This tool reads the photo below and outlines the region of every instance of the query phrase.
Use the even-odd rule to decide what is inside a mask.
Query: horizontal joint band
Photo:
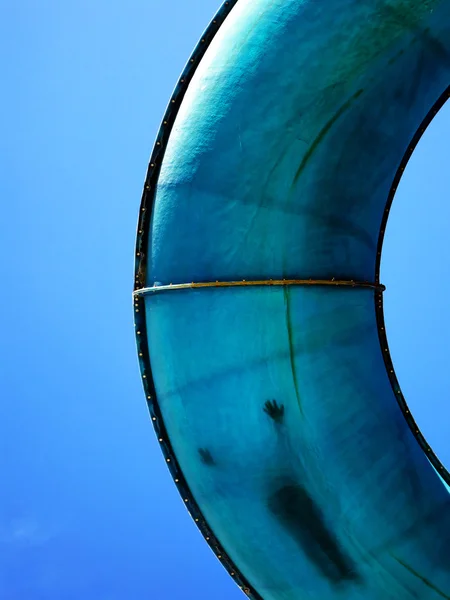
[[[245,280],[237,281],[194,282],[189,283],[173,284],[149,287],[138,289],[133,292],[133,296],[140,296],[158,292],[188,289],[215,288],[222,287],[268,286],[323,286],[340,287],[363,288],[370,288],[382,293],[385,289],[385,285],[367,282],[362,282],[351,280],[339,280],[333,279],[329,280],[313,279],[285,279],[279,280],[275,279],[271,280],[261,280],[249,281]]]

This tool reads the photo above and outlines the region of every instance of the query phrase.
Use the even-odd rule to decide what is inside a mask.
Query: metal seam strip
[[[138,289],[133,292],[133,296],[143,296],[148,294],[174,290],[228,287],[249,287],[270,286],[274,287],[281,286],[321,286],[336,287],[359,288],[373,289],[379,292],[385,291],[385,286],[381,284],[366,282],[360,282],[352,280],[340,280],[302,279],[296,280],[284,279],[280,280],[274,279],[268,280],[253,280],[249,281],[245,280],[200,282],[182,283],[148,287]]]

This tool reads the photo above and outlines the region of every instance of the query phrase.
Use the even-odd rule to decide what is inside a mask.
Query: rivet
[[[155,421],[156,421],[156,417],[153,417],[152,420]]]
[[[187,497],[184,501],[187,503],[188,501]]]
[[[146,375],[144,373],[143,378],[146,379]]]
[[[175,483],[178,483],[179,481],[179,479],[175,479]]]
[[[163,440],[163,438],[159,438],[159,442],[162,442]]]
[[[166,462],[170,462],[170,458],[168,458],[167,457]]]
[[[140,335],[142,333],[139,331],[137,331],[137,335]]]

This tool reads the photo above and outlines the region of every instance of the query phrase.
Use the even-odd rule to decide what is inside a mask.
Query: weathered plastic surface
[[[450,497],[443,480],[448,476],[434,457],[435,470],[419,444],[391,369],[384,337],[381,294],[370,289],[311,286],[239,287],[153,292],[136,301],[141,363],[151,412],[169,465],[189,508],[218,555],[249,596],[269,600],[397,600],[450,598]],[[450,0],[240,0],[224,5],[212,35],[199,44],[195,60],[207,48],[198,66],[188,65],[185,77],[192,78],[184,94],[174,96],[178,108],[170,136],[161,131],[148,181],[139,244],[137,288],[189,282],[315,278],[377,282],[386,211],[409,146],[450,82]]]

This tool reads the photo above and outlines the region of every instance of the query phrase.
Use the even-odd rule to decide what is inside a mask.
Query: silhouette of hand
[[[277,423],[282,423],[284,415],[284,405],[282,404],[278,405],[277,400],[268,400],[264,405],[264,412]]]

